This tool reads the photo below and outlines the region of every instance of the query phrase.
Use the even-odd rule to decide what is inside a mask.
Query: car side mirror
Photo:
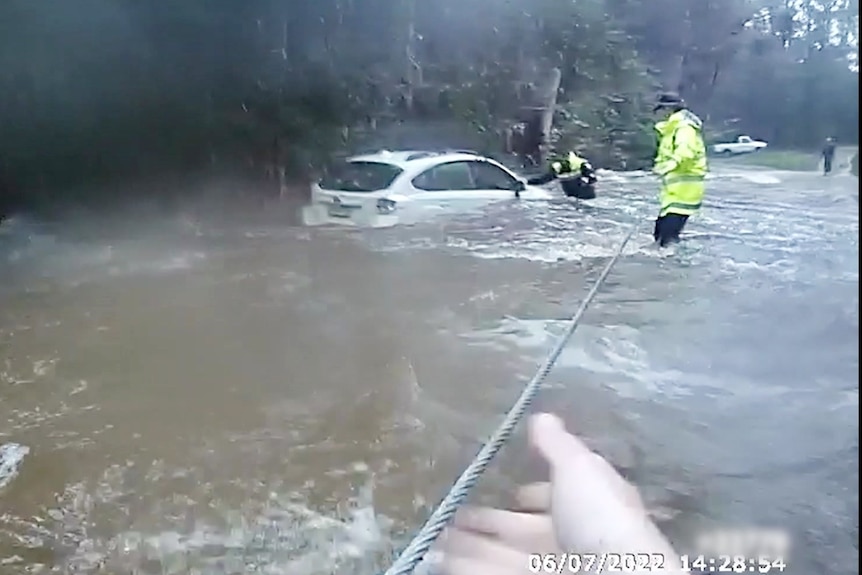
[[[526,190],[526,185],[524,181],[520,180],[516,180],[514,187],[515,198],[520,198],[520,195],[522,191]]]

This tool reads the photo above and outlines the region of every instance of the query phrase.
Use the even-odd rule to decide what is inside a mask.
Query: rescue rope
[[[507,442],[526,413],[530,405],[581,321],[582,317],[622,254],[625,247],[639,227],[637,222],[630,229],[573,316],[568,321],[568,326],[534,376],[526,385],[518,398],[500,425],[460,476],[417,534],[389,568],[385,571],[384,575],[410,575],[425,556],[499,451]]]

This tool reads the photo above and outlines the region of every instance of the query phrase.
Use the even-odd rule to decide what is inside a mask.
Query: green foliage
[[[617,167],[625,169],[641,169],[651,165],[656,139],[648,104],[636,94],[602,98],[586,97],[564,104],[558,144],[561,149],[574,149],[590,158],[596,165]]]
[[[170,3],[153,0],[80,0],[72,4],[7,0],[0,5],[0,198],[113,178],[122,179],[209,166],[273,170],[278,165],[296,174],[315,169],[332,154],[371,145],[390,146],[410,140],[477,146],[490,151],[502,149],[502,134],[534,105],[535,87],[552,66],[563,71],[554,136],[560,146],[574,146],[599,166],[635,168],[649,164],[655,142],[649,105],[660,86],[681,91],[696,112],[706,120],[708,138],[731,138],[743,133],[768,140],[771,147],[815,148],[829,135],[843,144],[858,142],[858,73],[847,65],[857,50],[858,4],[853,1],[776,3],[771,0],[583,0],[568,3],[557,0],[484,0],[421,2],[417,0],[255,0]],[[405,137],[413,129],[426,137]]]
[[[830,3],[808,2],[793,3],[794,8],[768,9],[758,14],[752,21],[752,26],[739,36],[736,64],[728,69],[716,92],[713,110],[727,122],[724,128],[769,141],[771,146],[802,149],[819,147],[826,137],[834,137],[841,144],[854,144],[858,142],[858,68],[850,64],[858,61],[857,32],[859,28],[858,4],[850,0],[836,0]]]

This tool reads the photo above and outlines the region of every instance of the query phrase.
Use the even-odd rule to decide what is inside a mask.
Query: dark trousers
[[[595,185],[582,177],[561,178],[560,182],[564,193],[567,197],[572,197],[583,200],[596,199]]]
[[[656,219],[654,231],[654,239],[663,247],[680,241],[680,235],[687,222],[689,216],[680,214],[669,213]]]
[[[824,174],[826,174],[831,173],[832,169],[833,157],[829,155],[824,155],[824,162],[823,166],[824,170]]]

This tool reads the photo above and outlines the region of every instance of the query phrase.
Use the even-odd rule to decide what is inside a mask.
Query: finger
[[[633,509],[645,511],[645,507],[641,499],[640,494],[636,487],[627,481],[613,466],[609,461],[597,453],[591,453],[589,459],[585,458],[582,462],[581,472],[586,473],[588,472],[604,480],[609,492],[616,496],[624,505]]]
[[[501,565],[496,562],[490,562],[486,560],[472,558],[456,557],[446,557],[439,565],[439,573],[442,575],[523,575],[530,572],[528,568],[528,558],[526,557],[515,563],[507,565]]]
[[[535,513],[549,511],[551,503],[551,486],[550,482],[538,482],[519,487],[515,495],[516,506],[518,511]]]
[[[555,548],[555,542],[552,522],[548,514],[523,513],[489,508],[474,508],[462,510],[455,518],[454,525],[457,530],[455,537],[459,532],[474,535],[491,537],[513,548],[535,552],[536,547],[547,548]]]
[[[568,433],[561,419],[554,415],[545,413],[535,415],[531,419],[529,429],[529,439],[531,444],[547,461],[551,466],[565,463],[570,465],[579,462],[593,453],[578,437]]]
[[[516,531],[520,524],[519,520],[521,513],[514,511],[502,510],[485,507],[477,507],[465,506],[457,512],[452,523],[457,529],[495,537],[499,537],[501,533]]]
[[[494,538],[468,531],[462,530],[456,527],[449,529],[441,550],[444,564],[449,560],[462,559],[470,559],[479,560],[487,564],[496,566],[499,572],[499,567],[526,566],[526,558],[524,552]]]
[[[632,484],[620,475],[606,459],[602,458],[603,464],[611,470],[607,474],[612,477],[615,484],[615,489],[624,503],[630,508],[634,510],[641,510],[646,511],[646,507],[641,497],[639,490]]]
[[[557,541],[565,548],[599,552],[641,544],[632,539],[654,539],[652,531],[655,529],[643,508],[634,504],[639,500],[634,491],[606,460],[591,451],[582,441],[566,431],[561,419],[548,414],[539,414],[531,422],[530,435],[531,443],[548,461],[551,467],[553,520]]]
[[[562,420],[552,414],[537,414],[531,422],[530,433],[531,443],[548,462],[551,466],[559,471],[560,466],[564,466],[568,471],[567,476],[577,477],[583,480],[572,486],[585,484],[588,479],[599,479],[606,483],[607,488],[627,505],[639,509],[644,508],[637,489],[625,480],[607,460],[594,452],[580,439],[566,430]]]

